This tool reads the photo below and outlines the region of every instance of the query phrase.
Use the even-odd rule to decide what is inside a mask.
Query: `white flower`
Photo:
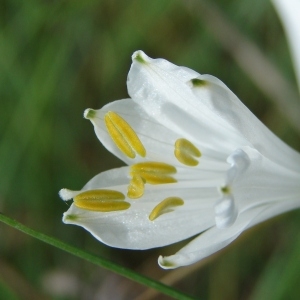
[[[127,85],[130,98],[113,102],[98,110],[87,109],[83,115],[93,123],[97,136],[105,147],[130,166],[101,173],[95,177],[80,191],[60,190],[60,196],[65,200],[74,199],[73,203],[62,219],[66,223],[82,226],[99,240],[108,245],[121,248],[134,249],[145,249],[167,245],[198,234],[190,243],[174,255],[167,257],[159,257],[159,265],[164,268],[173,268],[193,263],[219,250],[227,245],[246,229],[271,217],[300,206],[300,155],[281,141],[260,122],[221,81],[211,75],[201,75],[190,69],[176,66],[163,59],[150,59],[141,50],[133,53],[133,61],[128,77]]]

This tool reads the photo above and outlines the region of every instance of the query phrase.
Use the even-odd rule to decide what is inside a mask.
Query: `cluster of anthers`
[[[166,163],[157,161],[146,161],[134,164],[130,168],[129,174],[131,178],[128,185],[127,192],[127,200],[135,200],[141,198],[144,193],[146,183],[152,185],[174,183],[178,182],[173,176],[177,171],[175,166]],[[70,194],[74,199],[74,203],[78,208],[95,211],[104,212],[109,212],[129,209],[131,205],[130,202],[125,201],[126,197],[123,193],[115,190],[91,190],[80,192],[75,196],[74,192],[64,189],[59,194],[66,200],[66,194]],[[133,159],[138,155],[142,158],[146,158],[146,151],[145,147],[132,127],[119,115],[116,112],[110,111],[104,115],[104,120],[108,133],[115,144],[121,151],[125,155],[129,158]],[[200,150],[187,139],[181,138],[176,140],[174,147],[174,155],[178,161],[187,166],[192,167],[198,165],[201,154]],[[176,196],[172,196],[166,198],[154,207],[148,216],[151,222],[164,213],[170,212],[177,206],[184,205],[184,200]],[[92,120],[96,115],[95,111],[91,109],[87,109],[84,114],[85,118]]]

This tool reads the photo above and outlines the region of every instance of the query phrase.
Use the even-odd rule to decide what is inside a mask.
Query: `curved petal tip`
[[[90,119],[90,120],[94,118],[96,114],[96,111],[92,109],[88,108],[87,110],[86,108],[83,115],[85,119]]]
[[[148,56],[141,50],[137,50],[139,51],[135,51],[132,56],[132,61],[135,62],[135,61],[141,63],[148,63],[150,61]]]
[[[178,267],[178,265],[174,263],[170,257],[171,257],[175,256],[173,255],[169,257],[164,257],[160,255],[158,259],[158,263],[161,268],[166,269],[173,269]]]

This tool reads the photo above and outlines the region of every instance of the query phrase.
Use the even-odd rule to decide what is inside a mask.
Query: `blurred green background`
[[[0,211],[35,229],[139,271],[158,280],[166,276],[175,287],[200,299],[298,299],[300,292],[299,280],[300,256],[299,211],[291,212],[252,229],[225,250],[191,269],[187,268],[167,272],[159,269],[157,262],[158,255],[173,253],[178,245],[141,252],[112,249],[97,242],[89,233],[78,227],[64,225],[61,221],[62,214],[68,207],[58,196],[58,191],[64,187],[79,189],[92,177],[102,171],[123,165],[98,142],[91,124],[81,116],[85,108],[99,108],[111,101],[127,97],[126,78],[131,62],[131,55],[135,50],[142,49],[151,57],[163,57],[179,65],[184,65],[203,73],[215,75],[227,84],[252,111],[272,130],[290,145],[299,150],[299,134],[295,131],[286,117],[279,113],[274,102],[263,94],[212,34],[206,21],[201,18],[201,3],[169,0],[135,1],[97,0],[43,0],[1,0],[0,5],[0,139]],[[136,299],[148,299],[142,287],[109,272],[73,257],[59,250],[35,240],[0,223],[0,299]],[[224,17],[253,42],[280,71],[296,90],[295,80],[287,45],[280,22],[269,0],[214,0]],[[153,299],[170,299],[160,295],[153,295]],[[172,279],[172,274],[180,279]]]

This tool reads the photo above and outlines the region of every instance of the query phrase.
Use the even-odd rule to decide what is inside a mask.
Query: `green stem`
[[[162,283],[145,276],[137,273],[129,269],[112,262],[106,259],[86,252],[80,249],[65,243],[55,238],[51,237],[27,227],[13,219],[0,213],[0,221],[18,230],[35,238],[53,246],[76,256],[94,264],[114,272],[131,280],[141,284],[159,291],[164,294],[172,297],[175,299],[189,300],[193,298]]]

